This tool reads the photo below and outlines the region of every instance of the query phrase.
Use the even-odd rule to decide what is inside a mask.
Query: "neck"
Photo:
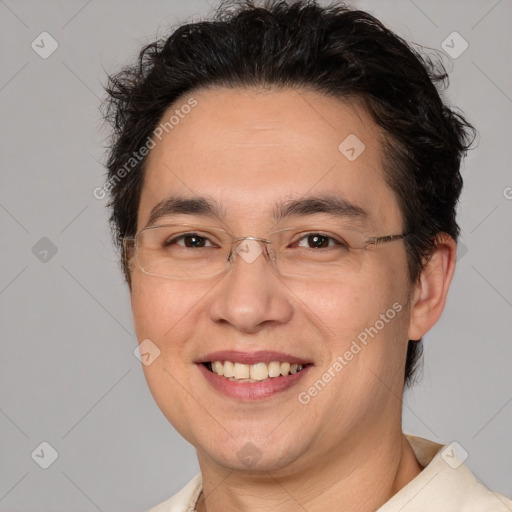
[[[342,508],[356,512],[368,512],[376,510],[419,474],[422,470],[406,437],[400,430],[392,435],[381,436],[368,443],[368,438],[350,441],[352,448],[332,451],[319,462],[299,471],[295,470],[264,471],[257,474],[230,470],[205,463],[200,456],[200,463],[203,480],[203,491],[196,507],[197,512],[218,512],[228,510],[248,512],[303,510],[317,512]]]

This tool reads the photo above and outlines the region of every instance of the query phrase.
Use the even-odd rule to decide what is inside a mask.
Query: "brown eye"
[[[202,237],[195,235],[188,235],[183,237],[185,241],[185,246],[188,247],[204,247],[207,240],[203,237]]]
[[[181,245],[190,248],[200,248],[207,247],[209,243],[211,247],[212,246],[211,242],[206,238],[198,235],[194,233],[187,233],[174,238],[166,242],[164,246],[177,245]]]
[[[329,245],[329,237],[328,237],[321,235],[315,234],[311,234],[313,235],[308,235],[307,240],[308,245],[313,248],[321,248],[328,247]]]
[[[310,233],[298,240],[297,245],[300,247],[305,247],[315,249],[321,249],[336,246],[346,247],[346,243],[341,243],[336,240],[332,237],[323,234],[317,233]]]

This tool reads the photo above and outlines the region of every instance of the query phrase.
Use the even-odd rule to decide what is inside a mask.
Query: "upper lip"
[[[247,352],[232,350],[224,350],[220,351],[216,351],[208,354],[196,361],[197,364],[218,361],[228,361],[251,365],[261,362],[270,363],[274,361],[296,363],[305,365],[306,364],[311,364],[311,361],[290,354],[268,350],[263,350],[252,352]]]

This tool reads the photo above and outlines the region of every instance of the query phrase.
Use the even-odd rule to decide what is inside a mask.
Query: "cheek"
[[[183,368],[182,362],[190,362],[193,358],[192,350],[197,349],[193,344],[189,343],[192,337],[200,328],[204,328],[207,306],[211,291],[215,288],[217,281],[205,283],[200,281],[176,281],[154,278],[146,276],[134,275],[132,279],[131,305],[136,335],[139,343],[146,339],[151,340],[159,348],[161,357],[156,360],[158,366],[163,364],[175,371],[181,372]]]
[[[406,352],[408,319],[407,310],[407,298],[408,284],[405,263],[397,251],[398,257],[394,259],[381,258],[356,275],[348,277],[337,284],[330,285],[322,295],[317,295],[314,302],[309,304],[317,317],[328,327],[331,359],[335,360],[337,356],[347,354],[350,361],[357,360],[356,364],[350,363],[351,368],[356,376],[367,378],[367,367],[379,369],[385,372],[396,370],[397,365],[401,365]]]
[[[406,282],[399,273],[394,274],[391,269],[382,268],[380,272],[360,273],[324,287],[321,293],[312,294],[311,290],[303,289],[300,295],[303,299],[304,304],[316,314],[318,319],[322,321],[335,332],[355,332],[364,328],[373,323],[383,314],[397,302],[403,305],[406,297]]]
[[[157,358],[150,364],[142,366],[147,385],[156,403],[164,415],[184,437],[191,442],[188,422],[189,394],[184,394],[182,388],[191,386],[186,381],[186,366],[181,363],[186,358],[186,340],[190,338],[185,335],[185,329],[190,328],[194,312],[193,305],[202,294],[185,286],[178,287],[170,281],[134,276],[132,282],[131,303],[136,335],[139,343],[148,339],[157,346],[160,352]]]
[[[372,368],[391,384],[401,373],[407,348],[408,314],[407,296],[409,287],[405,255],[398,248],[394,248],[388,252],[380,254],[375,259],[372,269],[361,282],[354,295],[354,314],[358,319],[358,332],[353,332],[353,337],[358,341],[362,348],[361,354],[366,366]],[[396,379],[397,384],[401,382],[401,377]],[[357,310],[362,312],[359,316]]]
[[[174,334],[180,327],[182,322],[186,322],[187,315],[192,311],[194,299],[193,291],[183,286],[178,288],[174,282],[149,278],[145,276],[132,278],[131,304],[136,334],[139,342],[145,339],[151,339],[160,349],[164,357],[171,341],[176,338]]]

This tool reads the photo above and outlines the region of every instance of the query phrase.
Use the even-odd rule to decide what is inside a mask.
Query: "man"
[[[201,472],[183,490],[151,511],[304,510],[397,511],[512,511],[512,501],[480,485],[452,448],[402,433],[401,418],[403,388],[412,384],[423,337],[441,316],[455,266],[458,227],[454,215],[462,184],[459,167],[474,132],[473,127],[441,101],[436,85],[447,79],[443,69],[423,59],[371,15],[339,5],[327,8],[304,2],[271,2],[261,6],[231,3],[222,8],[214,20],[181,26],[168,38],[151,44],[141,52],[139,63],[110,78],[107,116],[115,130],[108,164],[113,225],[130,291],[136,332],[142,351],[149,356],[143,368],[151,393],[168,421],[196,448]]]

